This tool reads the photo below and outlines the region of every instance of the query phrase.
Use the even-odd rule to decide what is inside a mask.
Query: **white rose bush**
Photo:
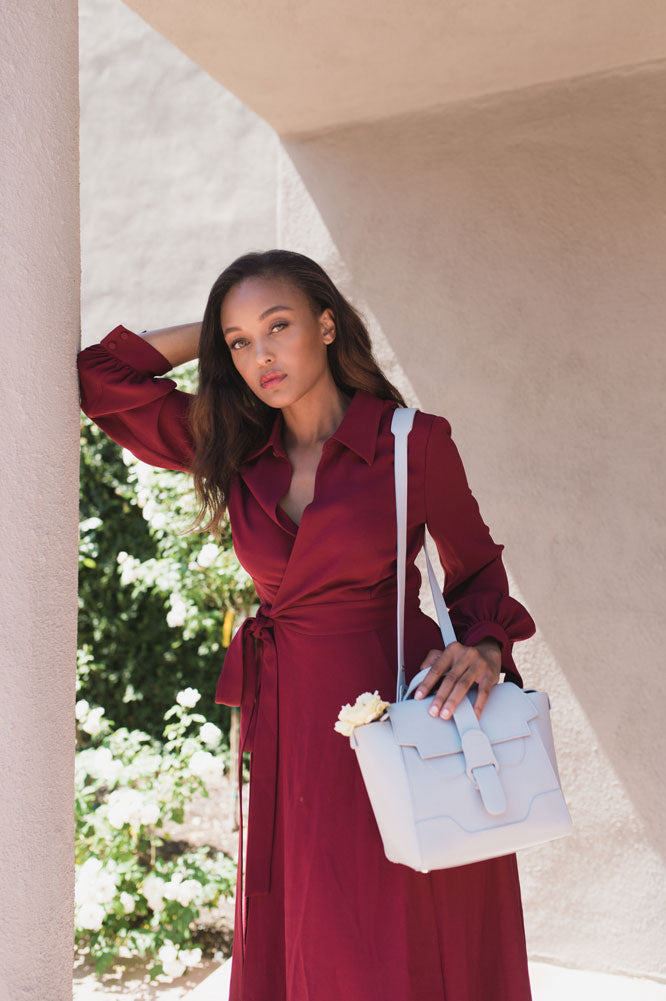
[[[167,602],[166,621],[170,628],[181,631],[184,640],[200,638],[200,654],[216,653],[224,643],[219,626],[220,608],[239,612],[256,598],[252,579],[239,562],[231,545],[223,545],[208,535],[181,535],[197,508],[188,477],[174,477],[172,472],[144,463],[126,449],[122,449],[122,459],[127,469],[128,484],[124,492],[127,499],[139,507],[157,547],[159,556],[141,561],[122,550],[117,557],[121,583],[130,589],[133,599],[149,589],[163,594]]]
[[[99,975],[119,956],[141,956],[151,961],[150,977],[177,978],[202,960],[202,950],[191,943],[197,920],[221,898],[234,894],[236,869],[233,859],[207,845],[176,854],[170,849],[168,835],[162,829],[166,820],[183,823],[185,806],[195,794],[209,795],[207,783],[228,768],[228,751],[219,728],[194,709],[201,693],[190,687],[177,693],[175,704],[167,711],[161,743],[142,731],[115,728],[102,709],[81,698],[76,704],[77,742],[75,777],[75,806],[76,830],[75,928],[77,949],[88,951]]]
[[[206,532],[186,533],[197,507],[190,477],[143,463],[106,436],[88,417],[81,415],[81,447],[76,735],[76,941],[101,972],[119,956],[147,957],[155,976],[177,977],[201,957],[195,941],[197,920],[223,896],[234,895],[236,867],[230,858],[208,847],[184,851],[185,842],[169,842],[168,824],[183,822],[186,804],[197,794],[207,795],[207,782],[228,768],[229,733],[234,710],[217,705],[214,723],[197,710],[201,688],[217,675],[236,627],[257,608],[253,583],[234,554],[229,525],[218,539]],[[184,388],[196,391],[196,365],[178,374]]]
[[[240,564],[233,549],[230,524],[224,524],[219,538],[204,530],[188,532],[198,507],[190,475],[147,465],[107,437],[89,418],[82,414],[79,541],[79,599],[77,668],[84,685],[84,697],[130,728],[138,727],[159,739],[162,718],[170,703],[165,693],[193,684],[202,688],[219,670],[234,630],[257,599],[252,579]],[[215,720],[227,734],[231,715],[227,707],[217,706]],[[182,371],[184,388],[196,389],[196,365],[190,375]]]

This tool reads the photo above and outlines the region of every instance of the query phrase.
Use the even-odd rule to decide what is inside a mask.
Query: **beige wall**
[[[217,0],[126,0],[154,29],[175,42],[191,58],[271,124],[281,136],[354,122],[369,123],[398,114],[409,115],[443,104],[559,80],[568,82],[576,77],[612,69],[618,72],[666,55],[666,7],[662,0],[564,0],[549,4],[526,0],[462,2],[458,0],[308,0],[307,4],[296,0],[246,0],[242,3],[221,3]]]
[[[666,63],[658,67],[452,106],[436,114],[358,127],[284,144],[279,197],[280,245],[295,246],[329,266],[370,320],[382,359],[400,367],[412,403],[448,417],[485,519],[504,550],[514,592],[528,606],[539,628],[535,637],[515,647],[527,684],[550,692],[563,782],[575,824],[574,836],[520,855],[530,955],[573,966],[662,977],[666,974],[663,788],[666,742],[661,721],[664,703],[664,515],[663,434],[664,366],[664,262],[666,258],[666,140],[664,134]]]
[[[81,100],[82,344],[95,342],[120,322],[137,331],[201,318],[213,280],[232,259],[245,251],[274,245],[278,140],[271,128],[118,0],[80,0]]]
[[[79,263],[77,3],[11,0],[3,5],[0,73],[0,185],[3,218],[0,269],[2,316],[2,419],[0,426],[2,537],[0,541],[0,845],[0,997],[5,1001],[64,1001],[71,998],[74,858],[73,778],[77,594],[79,419],[75,361],[79,327]]]

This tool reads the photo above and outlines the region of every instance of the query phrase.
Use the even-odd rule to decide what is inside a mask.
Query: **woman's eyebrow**
[[[293,311],[292,307],[281,305],[276,305],[265,310],[258,318],[260,321],[273,312],[283,310],[288,310]],[[241,328],[232,326],[223,330],[223,335],[225,336],[231,332],[239,331]]]

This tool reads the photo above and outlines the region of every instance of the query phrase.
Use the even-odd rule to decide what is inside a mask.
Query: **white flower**
[[[151,521],[158,511],[157,505],[155,501],[152,497],[149,497],[144,504],[142,510],[143,516],[146,521]]]
[[[137,461],[131,452],[127,449],[123,447],[121,454],[122,460],[126,466],[130,467]]]
[[[158,957],[161,962],[165,975],[174,978],[181,976],[184,972],[186,968],[185,964],[178,956],[178,951],[175,945],[171,940],[167,940],[164,944],[158,951]]]
[[[170,602],[171,608],[166,617],[167,623],[170,627],[181,626],[185,623],[186,605],[181,596],[173,592],[170,596]]]
[[[109,786],[115,784],[123,769],[122,762],[114,758],[108,747],[87,748],[80,752],[78,756],[85,771],[92,777],[104,782]]]
[[[120,901],[124,909],[125,913],[130,913],[134,911],[135,907],[135,899],[132,895],[125,891],[120,894]]]
[[[151,910],[157,913],[163,909],[164,888],[166,884],[164,879],[151,872],[143,881],[140,892],[144,895]]]
[[[201,948],[197,947],[190,949],[183,949],[179,950],[178,957],[188,966],[196,965],[201,961],[202,953]]]
[[[138,484],[143,487],[147,487],[151,485],[153,481],[155,470],[153,466],[140,460],[135,460],[135,471]]]
[[[180,959],[176,958],[177,959],[164,960],[162,964],[165,975],[174,979],[180,977],[186,971],[186,966]]]
[[[80,724],[82,729],[89,734],[94,736],[101,732],[105,724],[103,723],[101,718],[105,712],[104,707],[96,707],[89,710],[84,721]]]
[[[178,954],[178,950],[174,942],[170,939],[166,939],[162,946],[159,949],[157,955],[162,960],[175,958]]]
[[[204,743],[211,747],[218,745],[222,734],[221,729],[211,722],[207,722],[200,728],[200,737]]]
[[[117,562],[122,565],[128,558],[129,554],[125,551],[120,551],[117,555]]]
[[[104,865],[101,860],[95,857],[90,857],[86,862],[76,868],[75,891],[76,923],[79,927],[91,930],[99,930],[104,919],[105,914],[104,905],[110,902],[114,897],[116,890],[117,875]]]
[[[201,885],[196,879],[190,879],[184,880],[181,874],[175,874],[172,878],[164,887],[164,898],[177,901],[183,906],[189,906],[192,902],[198,898],[201,890]]]
[[[120,578],[122,586],[126,586],[134,582],[138,579],[140,571],[140,560],[130,556],[129,556],[121,562],[121,571]]]
[[[98,756],[100,751],[109,753],[104,755],[95,762],[99,777],[107,786],[111,786],[117,782],[123,770],[123,763],[118,759],[113,757],[107,747],[97,749]]]
[[[334,730],[346,736],[350,736],[355,726],[366,724],[380,717],[389,706],[389,702],[382,701],[377,690],[373,693],[365,692],[358,696],[353,706],[348,703],[342,706],[337,721],[334,726]]]
[[[83,905],[77,910],[75,923],[79,928],[92,931],[96,931],[100,930],[105,916],[104,908],[100,905],[89,902]]]
[[[145,802],[143,794],[136,789],[128,788],[123,788],[112,791],[109,796],[108,803],[108,820],[113,827],[120,829],[126,822],[136,827],[140,822],[141,813]]]
[[[202,889],[201,885],[194,877],[183,881],[180,885],[177,899],[183,906],[187,906],[200,898]]]
[[[136,759],[140,774],[153,774],[160,769],[162,762],[161,754],[156,753],[148,753],[140,756]]]
[[[154,529],[165,529],[168,523],[168,519],[165,513],[159,511],[154,514],[151,520],[151,524]]]
[[[81,532],[82,533],[99,528],[103,525],[103,521],[99,517],[93,516],[81,522],[79,527]]]
[[[205,568],[210,566],[216,558],[219,552],[218,544],[211,542],[204,545],[197,556],[197,562],[199,566]]]
[[[201,693],[195,688],[189,687],[178,692],[176,696],[176,700],[178,704],[185,708],[193,708],[201,697]]]
[[[159,804],[152,802],[146,802],[141,810],[140,817],[140,823],[147,825],[154,825],[159,818],[160,814]]]
[[[81,721],[85,719],[88,713],[90,707],[88,701],[84,699],[81,699],[76,702],[75,713],[77,720]]]
[[[189,765],[190,771],[203,779],[205,783],[217,777],[219,773],[219,768],[218,759],[208,751],[200,750],[196,750],[190,758]]]
[[[167,802],[172,798],[176,783],[175,777],[167,772],[164,772],[157,775],[153,784],[153,792],[161,802]]]

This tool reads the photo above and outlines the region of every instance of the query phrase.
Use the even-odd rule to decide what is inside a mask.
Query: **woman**
[[[230,1001],[527,1001],[530,995],[516,855],[424,874],[387,860],[354,752],[333,726],[341,707],[367,689],[392,702],[396,683],[396,542],[392,412],[406,403],[377,367],[362,318],[317,263],[298,253],[273,250],[243,255],[226,268],[212,287],[202,322],[136,334],[121,325],[78,355],[82,410],[112,438],[148,464],[191,472],[201,508],[194,522],[216,535],[227,510],[236,554],[253,579],[261,605],[235,634],[217,684],[215,702],[241,707],[241,748],[252,752],[245,885],[241,831]],[[501,554],[481,516],[445,417],[417,411],[409,438],[405,666],[407,680],[429,665],[420,695],[435,693],[433,715],[450,713],[473,684],[478,685],[477,716],[501,673],[521,685],[511,645],[534,634],[535,624],[523,605],[510,596]],[[444,594],[458,639],[443,651],[439,626],[419,608],[420,573],[414,564],[427,524],[446,575]],[[183,393],[164,372],[199,356],[198,393]]]

